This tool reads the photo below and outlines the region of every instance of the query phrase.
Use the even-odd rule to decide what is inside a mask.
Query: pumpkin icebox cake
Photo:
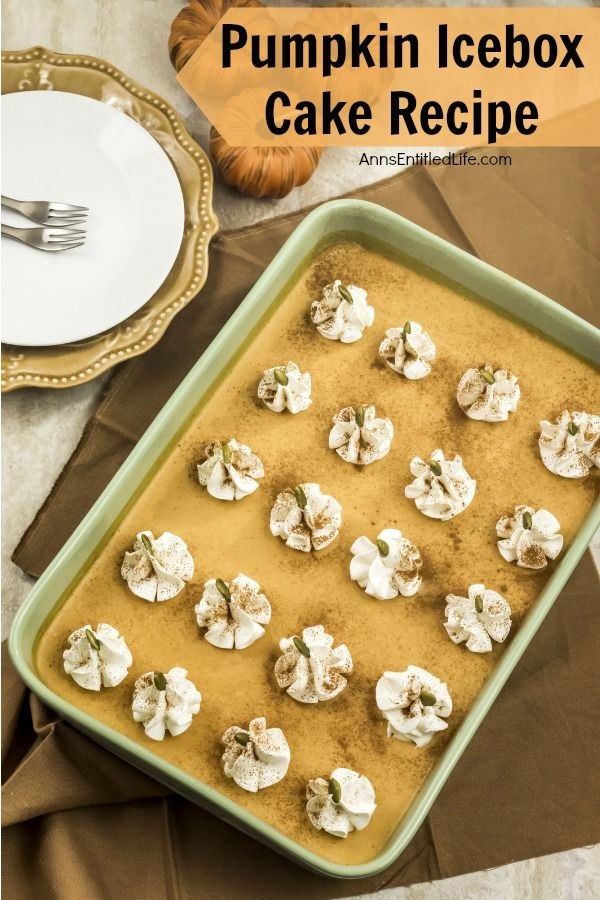
[[[593,367],[564,348],[430,273],[348,241],[331,245],[316,255],[226,373],[86,572],[47,624],[37,647],[36,667],[53,692],[232,800],[324,859],[344,864],[364,863],[381,852],[593,505],[600,463],[599,377]]]

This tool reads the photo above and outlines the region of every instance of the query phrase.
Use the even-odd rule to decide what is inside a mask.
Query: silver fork
[[[84,245],[86,232],[82,230],[75,230],[64,228],[41,227],[37,228],[20,228],[1,224],[1,234],[29,245],[37,249],[47,251],[59,251],[72,249]]]
[[[24,201],[11,198],[1,195],[2,206],[15,210],[31,220],[41,225],[64,227],[84,225],[89,210],[85,207],[49,201]]]

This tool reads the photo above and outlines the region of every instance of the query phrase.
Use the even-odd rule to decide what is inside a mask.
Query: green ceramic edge
[[[382,852],[366,863],[351,865],[336,864],[307,850],[226,797],[61,699],[42,683],[33,669],[32,657],[38,633],[56,604],[86,565],[132,497],[213,383],[275,300],[300,259],[307,259],[313,249],[336,236],[360,235],[408,255],[470,289],[504,311],[536,327],[580,355],[593,361],[600,358],[600,331],[550,299],[398,215],[367,201],[342,200],[325,203],[306,216],[142,437],[96,503],[45,572],[17,614],[9,636],[9,653],[24,682],[50,707],[102,745],[191,800],[289,858],[322,875],[347,879],[372,877],[391,865],[412,839],[451,772],[544,619],[586,549],[600,521],[600,498],[596,503],[459,727],[446,750]]]

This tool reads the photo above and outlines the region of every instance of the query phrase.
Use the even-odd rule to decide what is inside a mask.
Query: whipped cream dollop
[[[278,494],[270,515],[270,529],[272,534],[284,540],[287,546],[300,551],[320,550],[328,546],[338,536],[342,518],[342,506],[332,496],[322,493],[318,483],[302,483],[293,489],[288,489]]]
[[[384,529],[378,534],[375,544],[365,536],[359,537],[351,546],[352,559],[350,563],[350,577],[360,585],[367,594],[381,600],[393,599],[399,595],[406,597],[413,596],[419,590],[422,580],[420,573],[422,566],[422,559],[418,547],[397,529]]]
[[[442,520],[448,520],[465,510],[473,500],[477,483],[468,473],[462,463],[462,458],[456,454],[454,459],[446,459],[441,449],[436,449],[431,455],[429,463],[418,457],[413,458],[410,464],[411,473],[415,476],[414,481],[405,487],[405,496],[414,501],[417,508],[426,516]]]
[[[324,286],[322,290],[322,297],[318,300],[313,301],[310,314],[312,322],[317,326],[317,330],[322,336],[331,340],[338,340],[344,343],[351,343],[360,339],[366,327],[370,327],[373,323],[375,313],[373,308],[367,304],[367,292],[362,288],[351,284],[345,285],[339,279]]]
[[[452,702],[446,685],[429,672],[418,667],[410,665],[404,672],[385,672],[378,682],[376,688],[376,704],[387,720],[387,735],[402,741],[414,742],[417,747],[422,747],[429,743],[434,733],[444,730],[448,727],[444,719],[448,717],[452,710]]]
[[[277,684],[296,700],[303,703],[315,703],[333,699],[343,691],[347,684],[346,675],[352,673],[353,665],[351,654],[344,643],[334,648],[334,638],[325,632],[323,626],[317,625],[303,629],[301,638],[294,636],[282,639],[279,645],[283,654],[276,662],[274,671]]]
[[[156,539],[151,531],[144,531],[137,534],[133,549],[125,553],[121,569],[121,575],[127,582],[129,588],[135,595],[150,602],[169,600],[177,595],[193,577],[194,569],[193,559],[184,540],[168,531]]]
[[[142,724],[147,737],[159,741],[163,740],[167,731],[174,737],[178,736],[188,729],[194,716],[200,711],[202,696],[192,682],[187,679],[187,669],[175,667],[165,673],[154,671],[148,672],[138,678],[135,683],[132,706],[133,720]]]
[[[286,774],[290,764],[291,754],[286,738],[280,728],[266,728],[266,718],[258,717],[251,721],[247,729],[235,725],[226,730],[222,737],[222,743],[226,746],[222,758],[225,776],[233,779],[237,785],[247,791],[255,793],[259,790],[270,787],[280,781]]]
[[[333,426],[329,435],[329,448],[334,449],[344,461],[359,465],[367,465],[386,456],[389,451],[394,433],[393,425],[389,418],[377,418],[375,405],[365,405],[354,407],[350,406],[342,409],[333,417]]]
[[[497,546],[502,557],[509,562],[516,562],[518,566],[525,568],[540,569],[546,567],[548,560],[554,560],[559,554],[563,546],[563,537],[560,533],[560,524],[554,515],[544,509],[538,509],[525,505],[515,506],[514,514],[501,517],[497,522],[496,529],[498,539]]]
[[[306,809],[309,819],[315,828],[341,838],[346,838],[351,831],[363,829],[367,827],[376,808],[375,793],[371,782],[364,776],[353,770],[346,768],[336,768],[327,779],[321,777],[308,781],[306,793],[307,802]]]
[[[431,372],[431,362],[436,358],[436,347],[430,336],[419,323],[412,321],[407,321],[404,327],[386,329],[385,337],[379,346],[379,354],[389,368],[411,380],[421,379]]]
[[[600,416],[582,412],[563,410],[553,424],[545,420],[540,422],[541,433],[539,440],[540,455],[545,466],[553,473],[566,478],[581,478],[587,476],[594,466],[600,468]]]
[[[94,631],[90,625],[85,625],[73,632],[68,639],[68,647],[63,653],[63,663],[65,672],[81,687],[87,690],[100,691],[101,687],[115,687],[124,680],[132,663],[132,655],[124,639],[113,626],[101,622]]]
[[[284,366],[278,366],[265,370],[258,386],[258,396],[268,408],[277,413],[287,410],[293,414],[306,410],[311,404],[311,377],[309,373],[302,373],[296,363],[290,361]]]
[[[495,422],[506,421],[510,414],[517,410],[520,397],[520,389],[517,376],[504,369],[494,369],[489,363],[485,363],[481,368],[470,368],[462,376],[457,387],[457,401],[464,413],[471,419],[489,422]]]
[[[217,499],[230,501],[240,500],[256,491],[259,486],[257,479],[264,477],[264,468],[261,460],[249,447],[232,438],[224,443],[214,442],[205,447],[206,459],[196,467],[200,484],[206,488],[209,494]]]
[[[468,596],[464,597],[452,594],[447,595],[445,613],[447,621],[443,625],[451,639],[456,645],[465,641],[468,650],[478,653],[491,652],[493,640],[499,643],[503,642],[508,635],[511,627],[511,609],[508,603],[501,595],[482,584],[473,584],[468,589]]]
[[[206,628],[205,639],[214,646],[225,649],[244,649],[251,645],[265,633],[264,625],[268,624],[271,618],[271,606],[266,596],[260,592],[260,585],[252,579],[241,573],[229,582],[212,578],[205,583],[203,595],[195,608],[198,625],[202,628]]]

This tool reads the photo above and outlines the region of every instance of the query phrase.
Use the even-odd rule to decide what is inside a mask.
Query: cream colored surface
[[[140,82],[157,91],[176,107],[194,137],[206,146],[209,126],[175,83],[165,47],[170,22],[183,4],[178,0],[89,0],[30,0],[26,5],[16,0],[5,0],[2,9],[4,46],[16,49],[38,43],[66,52],[81,52],[107,57]],[[33,582],[10,562],[10,552],[36,512],[74,448],[84,424],[97,403],[105,378],[86,385],[60,393],[34,390],[15,393],[3,400],[3,473],[5,489],[2,542],[3,584],[3,634]],[[600,849],[587,848],[427,885],[393,889],[377,896],[389,900],[474,900],[484,897],[498,897],[504,900],[593,900],[600,877]],[[216,190],[216,210],[223,228],[245,225],[270,216],[303,207],[391,174],[390,170],[358,167],[358,151],[351,150],[326,153],[312,181],[281,202],[255,202],[239,197],[218,183]],[[592,0],[586,4],[570,1],[559,5],[595,5]],[[596,538],[597,556],[600,560],[600,541]],[[558,5],[547,1],[538,5]]]

